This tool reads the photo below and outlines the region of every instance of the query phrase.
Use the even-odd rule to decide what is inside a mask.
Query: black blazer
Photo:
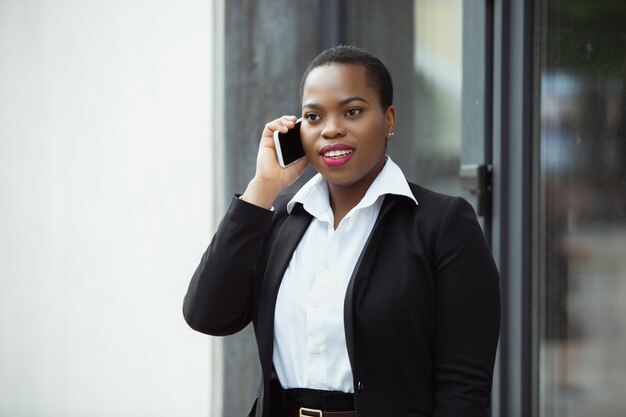
[[[445,417],[488,416],[494,360],[499,332],[500,307],[499,290],[499,275],[472,207],[463,198],[444,196],[410,183],[417,205],[404,196],[387,195],[375,224],[350,280],[344,303],[344,320],[348,352],[354,379],[356,411],[359,417],[431,416]],[[192,278],[184,303],[184,317],[192,328],[204,333],[218,336],[236,333],[253,321],[263,376],[256,405],[250,415],[268,417],[270,380],[272,373],[274,309],[280,283],[293,252],[312,218],[298,203],[289,215],[286,210],[287,197],[278,198],[274,213],[234,198],[227,212]]]

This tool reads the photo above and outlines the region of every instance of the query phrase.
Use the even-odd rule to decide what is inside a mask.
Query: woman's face
[[[303,89],[301,137],[306,156],[315,169],[323,175],[332,186],[344,186],[369,187],[384,165],[385,157],[385,142],[395,123],[395,110],[392,105],[387,109],[381,108],[379,95],[375,88],[366,84],[366,70],[362,65],[340,64],[333,64],[315,68],[309,73]]]

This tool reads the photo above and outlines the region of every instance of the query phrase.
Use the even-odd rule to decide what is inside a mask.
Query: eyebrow
[[[352,96],[354,97],[349,97],[339,102],[340,107],[350,103],[354,101],[361,101],[370,104],[369,101],[359,96]],[[321,109],[322,107],[321,105],[314,103],[307,103],[301,107],[306,108]]]

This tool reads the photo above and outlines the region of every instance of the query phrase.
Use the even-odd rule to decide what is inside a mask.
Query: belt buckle
[[[323,411],[319,409],[313,409],[302,407],[299,410],[299,417],[323,417]],[[308,413],[306,414],[303,413]]]

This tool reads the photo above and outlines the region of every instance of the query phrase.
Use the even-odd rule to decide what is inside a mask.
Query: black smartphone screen
[[[294,162],[305,155],[302,145],[300,135],[300,122],[295,124],[294,128],[290,129],[287,133],[278,133],[278,138],[284,164],[286,166]]]

